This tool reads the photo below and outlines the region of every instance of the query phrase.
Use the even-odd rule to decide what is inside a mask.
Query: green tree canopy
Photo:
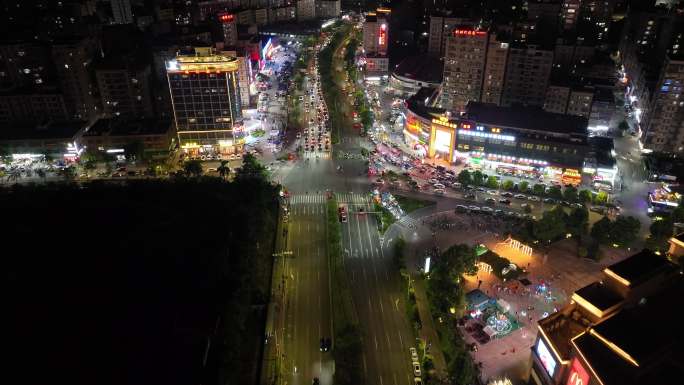
[[[539,196],[543,196],[545,193],[545,186],[542,184],[535,184],[533,187],[533,194]]]
[[[620,215],[614,222],[610,232],[610,237],[612,242],[622,247],[629,246],[632,242],[636,240],[640,227],[640,221],[634,217],[630,216],[624,217]]]
[[[466,186],[472,184],[472,181],[471,174],[468,170],[464,169],[459,173],[458,177],[458,181],[464,186]]]
[[[576,236],[586,234],[588,229],[588,219],[589,215],[588,210],[584,207],[572,209],[567,217],[567,232],[572,234]]]
[[[563,195],[560,188],[557,186],[553,186],[549,188],[548,195],[550,197],[557,200],[561,200],[563,197]]]
[[[601,244],[610,244],[610,236],[612,228],[612,222],[605,216],[598,221],[594,223],[591,229],[591,236],[597,241]]]
[[[577,189],[573,186],[569,186],[564,189],[563,194],[563,198],[567,201],[572,202],[576,202],[578,199],[578,194]]]
[[[201,162],[198,160],[187,160],[183,165],[183,169],[186,175],[188,176],[192,176],[197,177],[201,176],[203,172],[203,168]]]
[[[603,204],[607,203],[608,195],[605,191],[599,191],[593,198],[594,203],[599,204]]]
[[[553,209],[545,212],[544,213],[541,219],[534,223],[533,230],[533,235],[539,240],[547,243],[550,241],[556,240],[566,233],[566,215],[561,206],[557,206]]]
[[[591,202],[592,196],[591,192],[586,189],[584,189],[578,192],[578,201],[583,204],[585,204]]]
[[[243,157],[243,163],[241,167],[237,169],[236,174],[236,180],[255,179],[267,180],[267,172],[265,168],[258,161],[252,154],[245,154]]]
[[[486,184],[488,188],[494,189],[498,188],[499,183],[497,178],[494,176],[489,176]]]
[[[511,180],[505,180],[502,184],[502,188],[507,191],[509,191],[513,189],[514,187],[514,182]]]
[[[484,180],[484,176],[482,172],[478,170],[476,170],[471,174],[472,184],[479,186],[483,184]]]

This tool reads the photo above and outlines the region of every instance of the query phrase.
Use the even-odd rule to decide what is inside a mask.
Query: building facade
[[[63,96],[61,93],[54,91],[50,92],[46,91],[41,92],[19,93],[15,92],[11,93],[0,93],[0,123],[29,122],[33,122],[40,123],[48,121],[55,121],[59,122],[69,120],[69,116]]]
[[[331,1],[327,0],[316,1],[316,18],[336,18],[340,16],[341,10],[341,0],[335,0]]]
[[[384,13],[369,13],[366,18],[363,24],[363,47],[365,55],[366,65],[366,75],[386,75],[389,69],[389,59],[387,55],[389,43],[389,27],[388,14]]]
[[[481,96],[485,64],[487,56],[488,35],[486,31],[464,27],[457,27],[447,38],[444,63],[444,70],[441,101],[440,106],[448,110],[458,113],[464,112],[469,101],[479,101]]]
[[[668,57],[664,64],[654,92],[650,108],[650,112],[643,141],[644,147],[653,151],[668,152],[682,152],[684,148],[684,100],[682,100],[682,87],[684,87],[684,60],[674,60]]]
[[[482,89],[481,101],[485,103],[491,103],[500,105],[503,92],[506,69],[506,64],[508,56],[509,44],[510,43],[498,40],[495,33],[491,33],[489,37]]]
[[[131,8],[130,0],[110,0],[114,21],[115,24],[129,24],[133,23],[133,16]]]
[[[59,85],[63,93],[67,108],[72,118],[76,120],[89,121],[93,119],[97,112],[94,93],[94,85],[91,79],[92,71],[92,61],[96,56],[97,47],[93,38],[86,37],[69,40],[62,40],[54,43],[52,47],[52,58],[56,69]]]
[[[533,45],[527,46],[519,46],[510,48],[508,56],[504,89],[502,97],[502,105],[509,106],[516,104],[534,106],[543,106],[547,87],[552,67],[553,51],[541,49]]]
[[[96,65],[95,73],[104,117],[119,117],[129,119],[139,119],[152,117],[154,113],[152,101],[150,80],[152,73],[150,65],[131,60],[124,60],[112,59]]]
[[[226,12],[222,12],[217,14],[218,21],[220,24],[223,41],[226,46],[236,46],[238,41],[238,37],[237,22],[236,17],[234,14]]]
[[[447,39],[451,34],[454,29],[458,26],[467,27],[475,27],[476,23],[471,20],[465,18],[434,16],[430,16],[430,20],[428,42],[428,54],[437,57],[443,57],[446,49]]]
[[[194,156],[206,153],[219,154],[241,152],[244,143],[238,74],[239,64],[236,58],[216,54],[209,48],[196,48],[194,56],[179,55],[173,60],[167,63],[167,71],[176,128],[180,147],[187,153]]]
[[[316,7],[315,0],[297,0],[296,6],[297,10],[297,20],[299,21],[312,20],[316,18]]]

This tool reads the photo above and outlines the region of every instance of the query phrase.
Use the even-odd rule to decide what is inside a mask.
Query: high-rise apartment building
[[[316,9],[315,0],[297,0],[296,6],[297,10],[297,17],[298,21],[302,21],[315,19],[316,15]]]
[[[509,46],[509,42],[500,41],[495,33],[491,33],[489,36],[483,82],[482,88],[481,101],[485,103],[491,103],[500,105],[503,92]]]
[[[677,60],[667,57],[660,74],[649,109],[650,109],[647,119],[644,123],[645,135],[642,139],[644,147],[653,151],[670,152],[682,152],[684,148],[684,97],[682,97],[682,90],[684,86],[684,60]]]
[[[226,46],[236,46],[238,39],[237,22],[236,17],[234,14],[226,12],[222,12],[217,14],[218,21],[220,24],[223,41]]]
[[[117,117],[129,119],[141,119],[153,116],[153,110],[150,81],[152,75],[151,66],[133,58],[109,58],[96,65],[95,71],[101,102],[103,116],[110,118]]]
[[[88,37],[65,40],[55,41],[52,46],[52,58],[56,69],[59,85],[63,93],[67,108],[72,118],[78,120],[88,121],[95,117],[96,111],[96,106],[94,94],[94,86],[91,80],[91,62],[97,55],[97,47],[95,39]]]
[[[456,26],[466,27],[468,26],[473,27],[476,23],[468,19],[452,17],[432,16],[431,15],[430,20],[428,43],[428,54],[438,57],[443,57],[448,37]]]
[[[389,41],[389,26],[388,13],[369,13],[366,17],[363,27],[363,48],[365,52],[366,64],[366,69],[368,73],[379,74],[383,74],[387,73],[389,64],[389,58],[387,57]]]
[[[129,24],[133,23],[133,16],[131,8],[130,0],[110,0],[114,21],[115,24]]]
[[[0,89],[9,89],[17,87],[39,87],[48,83],[52,80],[50,50],[48,45],[30,41],[9,41],[4,43],[0,43]]]
[[[239,64],[236,58],[216,54],[209,48],[195,48],[195,55],[180,55],[167,63],[167,74],[179,144],[186,153],[195,156],[207,153],[211,154],[241,152],[243,147],[241,100],[238,75]]]
[[[333,1],[325,0],[316,1],[316,18],[335,18],[340,16],[341,8],[341,0],[331,0]]]
[[[463,113],[469,101],[479,101],[481,95],[484,71],[487,55],[488,35],[486,31],[467,27],[456,27],[448,37],[445,51],[443,85],[440,104],[442,108],[459,113]]]
[[[508,55],[504,88],[501,105],[508,106],[515,104],[519,104],[533,106],[543,106],[545,98],[547,86],[552,68],[553,56],[553,51],[541,49],[534,45],[510,47]]]
[[[570,30],[576,27],[580,11],[582,0],[564,0],[561,9],[561,19],[562,29],[566,30]]]

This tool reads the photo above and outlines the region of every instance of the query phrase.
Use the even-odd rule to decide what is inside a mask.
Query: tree
[[[566,201],[573,202],[577,201],[578,197],[578,193],[576,188],[573,186],[567,186],[563,192],[563,197]]]
[[[505,180],[502,184],[502,188],[507,191],[509,191],[513,189],[514,187],[514,182],[511,180]]]
[[[671,216],[666,216],[661,219],[655,218],[649,228],[650,232],[650,236],[647,240],[647,247],[652,250],[663,251],[667,250],[669,245],[668,240],[673,234],[673,220]]]
[[[608,194],[604,191],[599,191],[595,196],[594,194],[593,200],[595,204],[604,204],[606,203],[608,198]]]
[[[472,179],[471,174],[468,170],[464,169],[459,173],[458,177],[458,181],[464,186],[468,186],[472,183]]]
[[[394,243],[394,251],[393,260],[396,268],[401,270],[406,268],[405,256],[404,253],[406,242],[401,236]]]
[[[610,240],[610,236],[613,225],[611,221],[605,216],[598,221],[594,223],[591,229],[591,235],[598,243],[603,244],[609,244]]]
[[[217,170],[221,177],[225,179],[226,175],[229,175],[230,173],[230,167],[228,167],[229,161],[223,160],[220,163],[219,167],[217,167]]]
[[[589,214],[587,209],[584,207],[572,209],[566,219],[567,223],[566,227],[568,232],[575,236],[586,234],[588,229],[588,218]]]
[[[549,188],[548,196],[552,198],[557,200],[561,200],[563,197],[563,195],[560,188],[557,186],[553,186]]]
[[[539,196],[543,196],[545,193],[545,186],[542,184],[535,184],[533,187],[533,194]]]
[[[518,186],[518,190],[522,193],[524,193],[528,191],[529,187],[529,182],[525,181],[521,181]]]
[[[584,189],[578,192],[578,201],[583,204],[585,204],[591,202],[592,196],[591,192],[586,189]]]
[[[144,145],[142,141],[136,140],[136,141],[129,143],[124,146],[124,151],[126,156],[128,160],[141,161],[145,161],[145,149]]]
[[[498,179],[494,176],[489,176],[487,180],[486,184],[488,188],[494,189],[498,188],[499,184]]]
[[[258,161],[252,154],[245,154],[243,157],[243,163],[241,167],[237,169],[235,180],[256,179],[267,180],[267,173],[265,168]]]
[[[545,212],[544,213],[541,219],[534,223],[533,230],[533,235],[539,240],[547,243],[557,239],[566,233],[566,215],[561,206],[557,206],[553,209]]]
[[[65,178],[67,180],[72,180],[74,179],[76,175],[76,171],[75,167],[71,166],[70,166],[63,168],[60,172],[61,176]]]
[[[624,120],[619,123],[618,128],[621,131],[625,131],[629,129],[629,123],[628,125],[627,121]]]
[[[201,162],[198,160],[187,160],[183,165],[183,169],[186,175],[191,176],[197,177],[201,176],[203,172],[203,168]]]
[[[484,180],[484,176],[481,171],[477,170],[473,172],[471,176],[472,180],[472,184],[479,186],[483,184]]]
[[[636,239],[641,226],[640,221],[634,217],[630,216],[624,217],[620,216],[613,223],[610,233],[610,237],[613,243],[619,246],[624,247],[628,246]]]

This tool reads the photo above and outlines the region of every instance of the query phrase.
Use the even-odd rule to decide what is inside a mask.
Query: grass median
[[[331,290],[334,336],[333,354],[335,361],[334,383],[338,385],[355,384],[362,383],[361,375],[362,371],[361,359],[362,347],[362,337],[355,310],[348,278],[344,266],[341,238],[341,227],[338,217],[338,204],[336,198],[327,201],[327,218],[326,226],[327,248],[329,263]]]

